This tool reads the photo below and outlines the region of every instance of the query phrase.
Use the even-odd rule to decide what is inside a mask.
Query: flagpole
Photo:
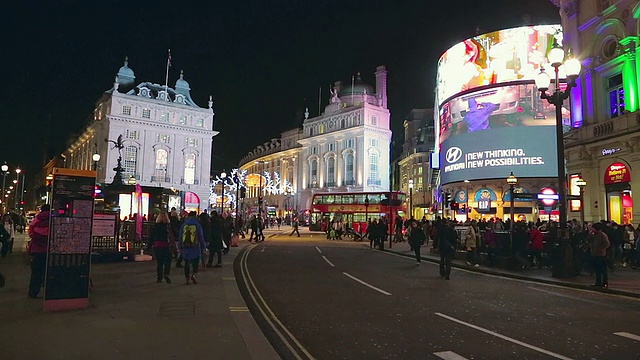
[[[354,96],[354,79],[355,79],[353,75],[352,76],[352,81],[351,94],[352,106],[356,105],[354,103],[353,94]]]
[[[322,94],[321,89],[321,85],[319,88],[319,96],[318,107],[319,111],[318,116],[322,115],[321,114],[321,98]]]
[[[169,48],[168,52],[168,56],[166,68],[165,85],[165,94],[166,98],[165,101],[169,101],[168,86],[168,79],[169,69],[171,65],[171,53]]]

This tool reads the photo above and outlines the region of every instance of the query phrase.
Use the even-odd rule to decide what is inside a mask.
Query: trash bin
[[[569,240],[563,240],[554,244],[552,260],[552,276],[556,278],[566,278],[575,276],[575,268],[574,263],[573,248]]]

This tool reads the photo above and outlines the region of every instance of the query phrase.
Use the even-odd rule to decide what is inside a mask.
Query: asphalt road
[[[640,359],[640,302],[634,299],[503,278],[454,269],[450,281],[442,279],[435,264],[424,262],[418,267],[412,259],[370,249],[362,243],[328,241],[317,236],[294,238],[278,236],[247,249],[239,256],[236,265],[236,277],[242,289],[245,300],[262,329],[283,358],[300,359],[611,359]]]

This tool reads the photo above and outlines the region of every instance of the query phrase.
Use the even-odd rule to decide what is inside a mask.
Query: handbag
[[[167,237],[168,247],[170,252],[172,256],[176,257],[178,253],[177,244],[176,246],[175,236],[173,232],[169,226],[167,226]]]
[[[233,235],[230,242],[230,246],[233,247],[238,247],[239,245],[239,236],[237,235]]]

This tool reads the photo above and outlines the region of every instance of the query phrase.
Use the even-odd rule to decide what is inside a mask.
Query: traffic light
[[[451,205],[451,210],[455,210],[455,211],[459,210],[459,205],[461,205],[455,202],[452,202]]]
[[[240,190],[240,198],[244,199],[246,196],[246,189],[245,187],[241,187]]]
[[[443,203],[445,208],[449,206],[452,202],[451,193],[445,192],[444,195],[443,199]]]

